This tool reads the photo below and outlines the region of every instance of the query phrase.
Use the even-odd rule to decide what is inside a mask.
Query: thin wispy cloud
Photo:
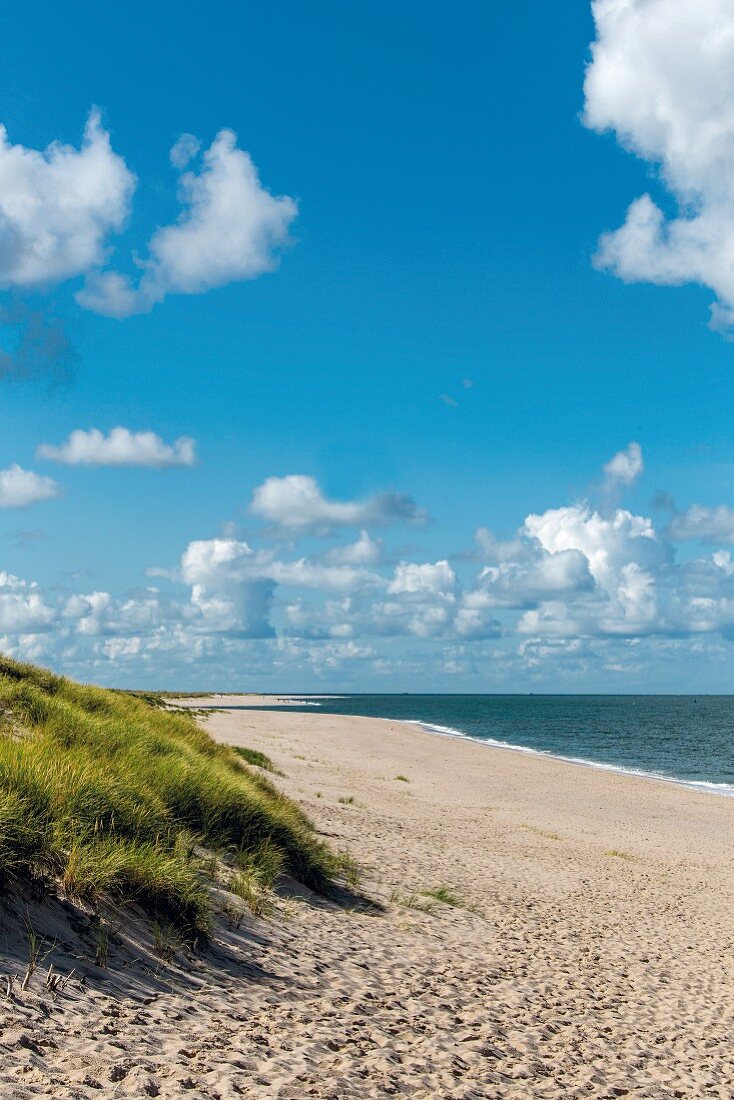
[[[460,404],[460,401],[450,393],[444,392],[439,395],[439,400],[449,407],[454,408],[458,408]],[[463,391],[468,391],[472,389],[476,383],[471,379],[466,377],[461,380],[461,387]]]
[[[9,305],[0,305],[0,327],[4,344],[0,349],[0,378],[17,379],[41,378],[52,384],[69,382],[72,375],[72,369],[78,357],[69,339],[64,322],[42,309],[33,309],[16,297]]]
[[[170,150],[169,157],[171,164],[178,169],[183,169],[198,153],[201,146],[201,142],[196,136],[189,133],[181,134]]]
[[[6,539],[18,548],[26,550],[42,540],[46,537],[43,529],[37,528],[32,529],[17,529],[6,532]]]

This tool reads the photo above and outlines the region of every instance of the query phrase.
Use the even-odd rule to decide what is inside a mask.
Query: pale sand
[[[361,889],[385,907],[367,913],[311,899],[282,903],[276,919],[228,930],[200,963],[180,952],[169,971],[151,974],[150,944],[136,925],[133,945],[117,947],[105,990],[93,968],[86,989],[72,988],[56,1001],[32,989],[0,1003],[0,1097],[236,1097],[508,1097],[734,1097],[734,953],[733,800],[428,734],[399,722],[309,714],[239,710],[211,714],[205,726],[216,739],[264,750],[287,775],[274,781],[302,803],[332,846],[349,851],[367,867]],[[477,911],[438,905],[431,914],[410,907],[411,894],[445,884]],[[221,707],[228,700],[215,697],[185,704]]]

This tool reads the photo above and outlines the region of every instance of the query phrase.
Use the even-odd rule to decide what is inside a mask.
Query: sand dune
[[[64,942],[60,970],[76,965],[89,976],[82,986],[74,978],[55,1001],[43,987],[43,973],[3,1000],[0,976],[0,1097],[243,1097],[521,1097],[734,1097],[734,899],[732,843],[734,800],[424,734],[402,723],[322,715],[238,710],[210,714],[206,727],[218,739],[264,750],[286,774],[276,781],[304,805],[332,845],[349,851],[366,867],[361,889],[374,904],[325,902],[290,884],[273,919],[221,928],[215,945],[200,959],[179,949],[163,964],[141,922],[125,944],[112,945],[108,970],[88,966],[88,932],[73,928],[64,905],[33,909],[32,920],[48,924],[48,938]],[[1,920],[7,972],[23,972],[22,943],[11,936],[24,914],[15,911]],[[451,906],[422,893],[444,887],[459,904]],[[227,705],[220,697],[199,705]]]

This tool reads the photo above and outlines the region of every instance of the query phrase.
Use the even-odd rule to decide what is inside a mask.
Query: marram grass
[[[259,774],[248,770],[234,750],[215,743],[188,715],[167,712],[134,695],[78,684],[39,668],[0,657],[0,890],[31,879],[45,885],[59,884],[66,894],[97,907],[106,900],[137,903],[155,920],[169,921],[191,936],[206,934],[211,916],[204,862],[195,854],[200,847],[227,853],[253,875],[261,862],[263,878],[271,878],[274,866],[319,891],[339,869],[339,860],[318,840],[302,811]]]

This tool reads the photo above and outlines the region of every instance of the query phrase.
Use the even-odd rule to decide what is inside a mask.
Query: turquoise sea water
[[[354,695],[308,700],[303,709],[312,712],[315,704],[322,712],[380,717],[416,722],[432,733],[461,736],[522,751],[549,754],[578,762],[671,779],[721,794],[734,796],[734,696],[424,695]]]

